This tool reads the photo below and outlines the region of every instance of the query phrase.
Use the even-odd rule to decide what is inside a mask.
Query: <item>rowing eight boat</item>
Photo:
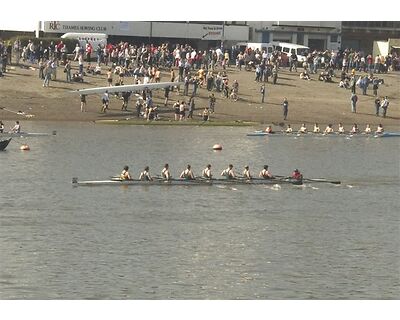
[[[302,133],[292,132],[294,133],[278,132],[270,133],[259,130],[247,134],[247,136],[277,136],[300,137],[344,137],[348,138],[359,137],[371,137],[375,138],[394,137],[400,137],[400,132],[385,132],[381,134],[377,134],[373,133],[369,134],[361,133],[355,134],[347,133],[343,134],[337,133],[326,134],[322,133],[316,133],[310,132],[306,133]]]
[[[195,180],[177,179],[163,180],[165,179],[155,179],[151,181],[135,180],[122,180],[118,179],[86,181],[78,181],[78,178],[73,178],[71,183],[75,186],[100,186],[107,185],[111,186],[132,185],[168,185],[172,186],[179,185],[191,185],[189,186],[198,185],[266,185],[284,184],[297,185],[302,185],[302,180],[298,180],[290,178],[274,179],[263,179],[255,178],[250,180],[242,179],[205,179],[199,178]]]

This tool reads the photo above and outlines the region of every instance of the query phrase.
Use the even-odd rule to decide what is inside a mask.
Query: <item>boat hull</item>
[[[276,136],[295,137],[334,137],[351,138],[355,137],[374,138],[396,137],[400,137],[400,132],[385,132],[381,134],[377,134],[373,133],[369,134],[361,133],[357,134],[343,133],[345,134],[333,133],[329,134],[319,133],[311,133],[313,132],[305,133],[289,133],[281,132],[269,133],[262,131],[253,131],[255,132],[248,133],[247,136],[265,136],[272,137]]]
[[[0,151],[1,151],[5,150],[9,143],[10,143],[11,139],[11,138],[4,140],[0,140]]]
[[[204,179],[189,180],[179,179],[164,180],[160,179],[156,179],[152,181],[130,180],[104,180],[84,181],[80,181],[76,178],[73,177],[72,184],[76,186],[122,186],[126,185],[145,186],[196,186],[219,185],[271,185],[280,184],[301,185],[303,181],[289,178],[290,179],[253,179],[249,180],[241,179],[214,179],[210,180]]]

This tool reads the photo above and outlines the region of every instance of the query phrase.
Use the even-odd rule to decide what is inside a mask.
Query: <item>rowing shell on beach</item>
[[[311,133],[313,132],[305,133],[294,133],[278,132],[270,133],[263,131],[259,130],[247,134],[247,136],[269,136],[273,137],[274,136],[297,137],[339,137],[348,138],[359,137],[370,138],[368,137],[375,138],[396,137],[400,137],[400,132],[385,132],[381,134],[377,134],[373,133],[369,134],[361,133],[356,134],[346,133],[343,134],[337,133],[326,134],[322,133]]]
[[[155,179],[151,181],[141,180],[123,180],[119,179],[97,180],[93,180],[79,181],[78,178],[72,178],[72,184],[75,186],[112,186],[131,185],[140,186],[155,185],[162,186],[160,185],[173,186],[197,186],[204,185],[202,186],[211,185],[273,185],[278,184],[301,185],[305,182],[340,184],[342,182],[338,181],[328,180],[323,178],[315,179],[305,179],[301,180],[293,179],[289,177],[274,179],[266,179],[256,178],[248,180],[246,179],[203,179],[201,178],[193,180],[179,179],[172,179],[168,180],[162,179]]]
[[[56,135],[56,131],[54,131],[50,133],[41,133],[23,132],[18,132],[20,133],[12,132],[6,132],[0,133],[0,137],[28,137],[47,136],[52,136]]]

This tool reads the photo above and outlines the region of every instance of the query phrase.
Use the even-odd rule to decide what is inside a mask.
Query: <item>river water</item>
[[[89,123],[55,123],[29,122],[24,124],[24,130],[32,132],[57,132],[57,136],[14,138],[0,158],[0,299],[400,299],[400,220],[399,216],[400,138],[340,138],[245,137],[250,128],[206,127],[112,126]],[[231,162],[240,171],[246,163],[256,173],[267,163],[274,174],[286,175],[297,167],[308,177],[322,177],[342,181],[342,185],[324,184],[307,184],[303,186],[182,186],[72,187],[72,176],[84,180],[103,179],[120,172],[126,164],[135,178],[145,165],[149,165],[153,174],[159,173],[166,162],[170,164],[172,175],[177,176],[189,162],[197,174],[210,162],[216,176]],[[224,146],[222,151],[214,152],[211,147],[218,142]],[[20,151],[19,145],[27,142],[32,151]]]

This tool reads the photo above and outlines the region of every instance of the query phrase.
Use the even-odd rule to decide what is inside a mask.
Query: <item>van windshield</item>
[[[306,56],[308,55],[309,49],[305,48],[298,48],[297,51],[297,55]]]

